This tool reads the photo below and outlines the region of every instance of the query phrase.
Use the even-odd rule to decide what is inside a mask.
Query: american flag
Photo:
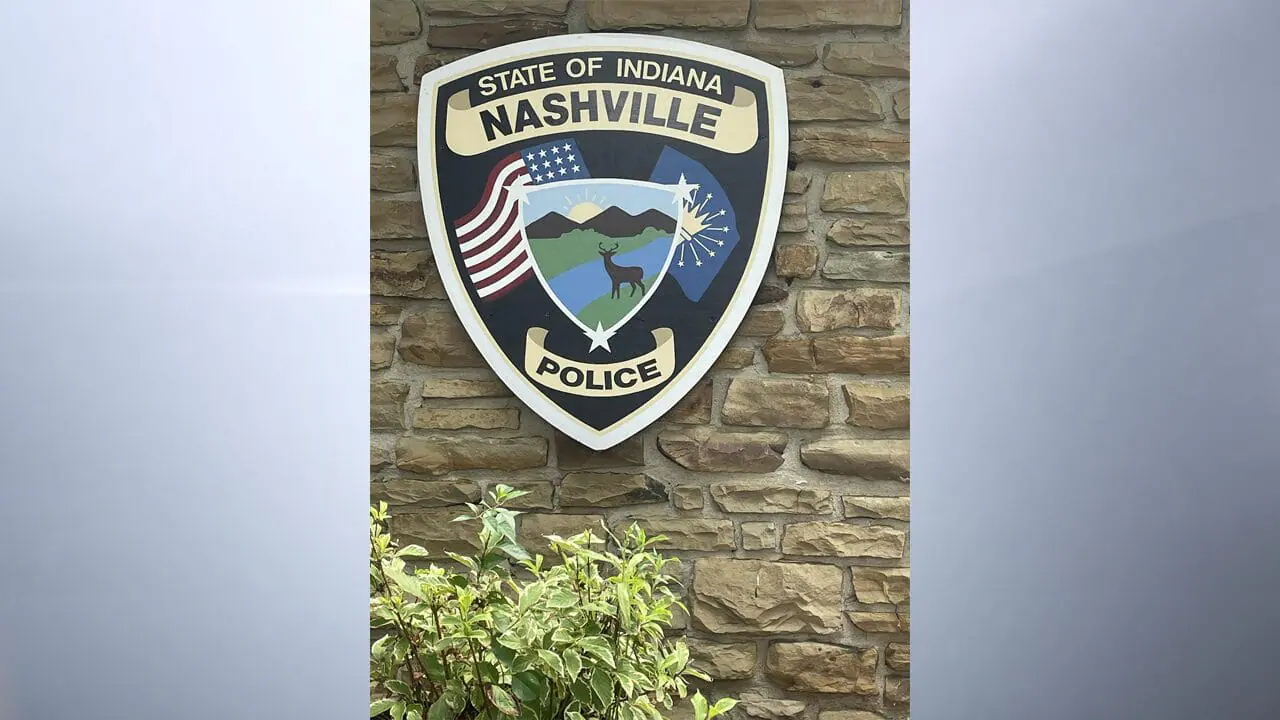
[[[534,146],[508,156],[499,161],[489,176],[481,199],[472,210],[454,224],[465,268],[480,298],[486,301],[493,301],[520,285],[533,274],[532,260],[520,219],[519,204],[532,187],[564,180],[590,178],[589,174],[575,141],[570,138]]]

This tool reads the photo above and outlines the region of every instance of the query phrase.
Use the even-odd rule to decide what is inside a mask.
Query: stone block
[[[842,582],[841,569],[830,565],[767,562],[763,560],[741,560],[721,558],[706,558],[697,560],[694,571],[692,617],[699,628],[718,634],[745,633],[802,633],[825,634],[840,632],[842,626],[840,615]]]
[[[413,428],[444,430],[477,429],[485,430],[502,429],[519,429],[519,410],[514,408],[445,408],[423,407],[415,409],[412,419]]]
[[[905,283],[909,281],[909,253],[896,251],[874,250],[866,250],[846,253],[832,253],[827,257],[822,270],[823,277],[834,280],[858,280],[876,282]]]
[[[909,53],[906,45],[897,43],[875,42],[836,42],[830,44],[823,61],[824,67],[832,72],[855,76],[890,77],[909,77]]]
[[[873,329],[890,330],[896,328],[900,320],[901,305],[899,292],[891,289],[855,288],[844,290],[806,289],[797,294],[796,323],[803,332],[822,332],[840,329]]]
[[[866,214],[888,214],[901,215],[907,212],[906,172],[891,170],[866,170],[853,172],[836,172],[828,176],[821,201],[822,210],[830,212],[846,212]]]
[[[880,693],[875,679],[879,652],[873,647],[860,648],[813,642],[775,642],[770,645],[765,664],[765,673],[775,685],[785,690],[803,692],[873,695]]]
[[[387,149],[373,148],[371,152],[370,168],[371,176],[371,189],[384,192],[406,192],[415,190],[417,186],[414,162],[411,157]]]
[[[803,442],[800,449],[801,460],[807,467],[829,473],[862,477],[869,480],[908,481],[910,473],[909,441],[853,438],[825,438]]]
[[[850,411],[847,423],[851,425],[882,430],[907,429],[910,423],[909,388],[903,384],[885,384],[862,382],[853,382],[844,384],[844,394]]]
[[[485,469],[500,470],[514,470],[545,466],[547,461],[547,442],[544,438],[429,437],[401,437],[396,440],[396,465],[403,471],[433,475],[441,475],[452,471]]]
[[[781,451],[787,446],[787,436],[781,433],[757,432],[729,432],[698,426],[665,431],[659,434],[657,441],[659,449],[664,455],[686,469],[707,472],[728,472],[765,473],[775,471],[782,463]]]
[[[883,374],[908,373],[910,368],[909,357],[909,341],[906,335],[896,335],[884,337],[865,337],[853,335],[827,335],[814,338],[811,346],[816,368],[822,372],[840,372],[870,374]]]
[[[394,356],[396,344],[396,338],[390,330],[383,328],[371,328],[371,340],[370,361],[372,370],[384,369],[390,366]]]
[[[812,276],[817,269],[818,251],[816,247],[810,244],[793,243],[775,246],[775,268],[778,278],[807,278]]]
[[[686,0],[646,0],[639,2],[632,0],[587,0],[586,17],[588,27],[593,30],[614,29],[682,27],[691,28],[741,28],[746,26],[751,0],[699,0],[693,3]]]
[[[906,534],[903,530],[882,525],[858,525],[836,522],[804,522],[789,524],[784,528],[782,540],[782,553],[790,555],[825,557],[897,559],[902,557],[905,548]]]
[[[786,338],[770,338],[763,347],[764,356],[770,372],[779,373],[810,373],[818,371],[814,359],[811,341],[808,337],[788,337]]]
[[[791,127],[789,152],[799,159],[838,163],[903,163],[909,160],[909,135],[900,129],[866,125],[810,126],[806,124]]]
[[[395,146],[412,147],[416,145],[417,94],[412,93],[376,93],[371,95],[371,146]]]
[[[370,12],[371,26],[371,41],[373,45],[384,45],[402,43],[418,37],[422,28],[418,9],[413,0],[371,0]]]
[[[909,229],[906,222],[850,217],[837,219],[829,229],[826,238],[829,242],[842,246],[909,245]]]
[[[742,550],[776,550],[778,542],[777,526],[774,522],[766,521],[758,522],[744,522],[740,525],[742,541]]]
[[[853,567],[851,571],[853,592],[858,603],[875,604],[891,604],[898,605],[909,602],[910,592],[910,569],[904,568]]]
[[[446,296],[429,249],[402,251],[376,250],[370,253],[370,291],[372,295],[421,299],[442,299]]]
[[[423,381],[422,397],[440,399],[481,398],[491,398],[508,397],[512,394],[501,381],[495,377],[491,378],[485,377],[480,378],[472,377],[431,377]]]
[[[404,428],[404,415],[405,403],[408,393],[408,383],[396,381],[373,381],[371,385],[370,403],[371,417],[371,430],[400,430]]]
[[[728,513],[746,513],[767,514],[782,513],[805,514],[830,514],[833,508],[831,493],[826,490],[801,488],[793,486],[766,486],[734,483],[730,484],[712,484],[710,488],[711,497],[720,509]]]
[[[726,395],[722,416],[724,423],[734,425],[799,428],[818,428],[826,426],[829,420],[829,392],[824,382],[796,379],[737,377],[732,380]]]
[[[746,679],[753,675],[756,661],[756,643],[723,643],[690,638],[687,642],[692,663],[695,668],[703,671],[714,680]]]
[[[880,120],[885,116],[880,101],[872,88],[865,81],[833,75],[813,77],[793,78],[787,81],[786,87],[789,118],[794,122],[833,120]]]
[[[399,351],[400,357],[407,362],[434,367],[470,367],[474,368],[485,367],[485,361],[467,335],[461,324],[451,310],[441,307],[433,307],[410,315],[403,321]]]
[[[855,496],[844,496],[844,518],[865,518],[898,520],[904,522],[909,521],[910,505],[910,497]]]
[[[824,29],[834,27],[869,27],[890,28],[899,26],[902,19],[902,0],[759,0],[755,22],[756,27],[764,29]]]
[[[391,507],[406,506],[434,507],[460,505],[470,502],[477,502],[481,495],[478,485],[472,481],[427,481],[415,479],[393,479],[371,483],[371,497],[374,502],[385,501]]]
[[[616,532],[624,531],[633,522],[642,527],[649,536],[666,536],[666,540],[659,543],[655,547],[666,550],[699,551],[730,551],[734,549],[734,534],[732,522],[728,520],[697,518],[670,518],[632,517],[618,523]]]
[[[668,498],[666,486],[643,474],[588,472],[570,472],[562,479],[560,487],[560,504],[564,507],[612,507],[637,504],[665,502]]]
[[[428,44],[433,48],[455,48],[480,50],[493,48],[528,40],[568,33],[564,20],[535,17],[490,19],[458,24],[449,24],[432,22],[427,31]]]

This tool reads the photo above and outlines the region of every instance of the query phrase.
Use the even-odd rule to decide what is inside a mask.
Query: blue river
[[[575,315],[597,298],[609,295],[612,286],[602,259],[597,256],[596,260],[576,266],[547,281],[564,306]],[[615,256],[614,261],[619,265],[644,267],[646,278],[661,272],[671,246],[671,236],[660,236],[642,247],[624,254]],[[623,284],[621,291],[624,298],[630,294],[629,285]]]

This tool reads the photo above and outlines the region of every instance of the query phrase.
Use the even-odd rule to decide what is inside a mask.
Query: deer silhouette
[[[610,249],[606,249],[602,243],[598,243],[599,253],[603,259],[605,269],[611,280],[612,284],[611,299],[621,297],[620,292],[622,283],[628,283],[631,290],[629,297],[634,297],[638,285],[642,293],[648,292],[642,280],[644,272],[643,268],[638,266],[621,266],[615,263],[613,259],[617,252],[619,246],[616,242]]]

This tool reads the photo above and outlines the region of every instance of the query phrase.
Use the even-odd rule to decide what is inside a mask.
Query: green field
[[[630,289],[624,284],[621,290],[621,298],[611,298],[611,292],[606,292],[586,306],[578,315],[585,326],[592,328],[598,325],[605,328],[611,327],[643,299],[645,294],[638,291],[634,297],[630,297]],[[646,288],[652,292],[654,284],[659,278],[659,274],[653,274],[643,280]]]
[[[643,246],[657,237],[671,234],[653,227],[645,229],[640,235],[623,238],[611,238],[593,230],[576,229],[556,238],[529,239],[531,249],[544,277],[549,280],[567,270],[587,262],[601,262],[598,246],[603,243],[607,248],[618,243],[617,253],[620,255]]]

